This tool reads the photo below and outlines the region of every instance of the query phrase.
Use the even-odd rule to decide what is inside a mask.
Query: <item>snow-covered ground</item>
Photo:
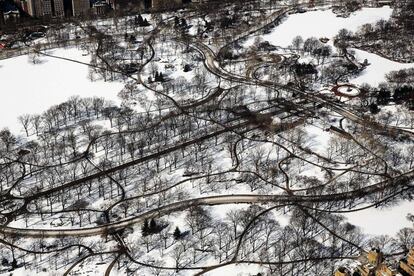
[[[381,19],[389,19],[392,13],[392,10],[388,5],[380,8],[364,8],[352,14],[346,18],[338,17],[330,10],[322,10],[312,11],[290,15],[281,25],[277,27],[269,34],[263,36],[263,39],[266,40],[275,45],[286,47],[292,43],[293,38],[299,35],[305,40],[311,37],[315,37],[319,38],[326,37],[330,39],[334,37],[343,27],[351,31],[356,31],[362,25],[368,23],[374,23]],[[254,40],[254,37],[247,42],[247,45],[252,44]]]
[[[351,224],[361,227],[364,233],[375,235],[387,235],[394,236],[401,229],[405,227],[412,227],[412,223],[411,223],[406,219],[406,215],[411,212],[412,214],[414,211],[414,202],[405,201],[397,205],[390,208],[379,209],[377,208],[371,208],[364,210],[356,212],[350,213],[345,214]]]
[[[25,113],[29,114],[42,113],[53,105],[61,103],[68,99],[71,96],[78,95],[82,97],[87,97],[98,96],[119,103],[117,95],[124,85],[120,82],[109,82],[99,81],[91,82],[88,78],[88,66],[82,64],[44,56],[40,57],[41,64],[33,64],[27,55],[17,57],[0,61],[0,82],[1,86],[0,101],[0,128],[8,127],[12,132],[16,133],[22,131],[22,128],[16,117]],[[90,55],[84,55],[82,51],[75,48],[57,49],[48,53],[53,55],[68,58],[87,63],[90,63]]]
[[[410,68],[414,67],[414,63],[401,63],[397,62],[387,59],[375,54],[360,50],[354,49],[356,56],[357,60],[362,61],[367,59],[370,64],[362,73],[361,75],[351,81],[353,83],[358,85],[359,84],[367,83],[373,86],[376,86],[380,83],[385,81],[385,75],[393,71]]]
[[[327,150],[329,146],[329,141],[331,137],[331,134],[320,127],[312,125],[307,125],[305,130],[309,136],[311,143],[309,146],[312,150],[320,154],[325,155],[327,154]]]
[[[216,269],[210,272],[205,274],[205,275],[212,276],[224,275],[229,276],[254,276],[260,273],[264,274],[265,270],[263,266],[253,264],[247,265],[249,264],[239,264],[237,265],[231,265],[225,266],[221,268]]]
[[[293,39],[297,36],[302,36],[303,40],[311,37],[322,38],[326,37],[330,39],[328,45],[333,46],[333,37],[336,36],[341,29],[345,28],[353,32],[357,31],[363,24],[370,23],[374,23],[381,19],[388,20],[392,14],[392,10],[388,5],[380,8],[364,8],[352,14],[346,18],[338,17],[333,13],[331,9],[325,10],[310,11],[305,13],[292,14],[279,26],[274,29],[271,33],[263,36],[263,39],[268,41],[272,44],[284,47],[291,45]],[[370,64],[364,71],[361,76],[351,80],[352,83],[359,85],[363,83],[367,83],[373,86],[377,86],[381,82],[385,81],[385,75],[391,71],[414,67],[414,64],[404,64],[392,61],[374,54],[360,50],[355,50],[356,57],[360,61],[367,59]],[[245,47],[252,45],[254,41],[254,36],[245,43]]]

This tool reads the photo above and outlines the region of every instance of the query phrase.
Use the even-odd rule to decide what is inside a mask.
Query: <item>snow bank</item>
[[[0,61],[0,82],[1,86],[0,101],[0,128],[8,127],[11,131],[16,133],[23,130],[17,119],[18,116],[26,113],[30,114],[41,113],[46,110],[51,106],[66,101],[70,96],[77,95],[84,97],[100,96],[119,103],[117,95],[124,85],[120,82],[113,82],[113,83],[101,81],[91,82],[88,78],[88,66],[77,63],[49,57],[40,57],[43,63],[37,64],[32,64],[29,60],[28,55],[17,57]],[[91,60],[89,55],[83,56],[82,51],[75,48],[57,49],[52,52],[52,55],[68,58],[88,63]]]

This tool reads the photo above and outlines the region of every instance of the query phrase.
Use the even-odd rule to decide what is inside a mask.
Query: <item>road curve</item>
[[[294,203],[299,204],[307,202],[328,202],[360,198],[374,193],[383,191],[392,186],[395,190],[399,189],[404,190],[412,190],[414,186],[407,183],[406,180],[414,176],[414,169],[405,173],[399,175],[391,179],[384,180],[372,185],[356,190],[336,194],[314,195],[291,195],[287,194],[271,195],[246,194],[226,195],[222,195],[197,198],[172,203],[146,212],[137,216],[119,221],[93,227],[73,229],[37,229],[17,228],[5,226],[0,226],[0,233],[7,235],[17,235],[27,237],[38,237],[36,238],[49,237],[80,236],[84,237],[112,233],[150,218],[161,216],[177,211],[186,209],[192,206],[248,203],[252,204],[269,203],[281,203],[290,204]]]
[[[138,216],[100,226],[86,228],[70,229],[37,229],[17,228],[5,226],[0,226],[0,233],[7,235],[17,235],[27,237],[51,237],[74,236],[90,236],[99,235],[107,233],[112,233],[118,230],[123,229],[131,225],[142,222],[146,219],[171,213],[172,212],[188,208],[191,206],[204,205],[234,204],[241,203],[265,203],[275,201],[280,201],[279,196],[271,195],[225,195],[223,196],[215,196],[200,198],[186,200],[169,204],[146,212]],[[288,196],[283,196],[284,200],[288,200]]]
[[[256,85],[281,89],[293,93],[299,94],[310,101],[321,104],[325,104],[331,108],[334,111],[346,118],[358,124],[360,124],[376,130],[383,134],[388,135],[395,136],[401,133],[414,137],[414,132],[398,127],[385,125],[373,121],[369,121],[366,119],[336,103],[329,99],[317,94],[300,90],[293,87],[288,86],[269,81],[266,81],[250,78],[232,73],[227,71],[221,67],[216,59],[215,53],[206,45],[198,41],[194,41],[190,46],[197,51],[203,56],[206,68],[212,73],[222,78],[227,80],[245,84]]]

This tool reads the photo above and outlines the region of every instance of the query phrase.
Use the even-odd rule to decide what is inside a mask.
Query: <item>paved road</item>
[[[15,234],[27,237],[50,237],[73,236],[89,236],[98,235],[106,233],[111,233],[118,230],[123,229],[131,225],[142,222],[146,219],[166,214],[183,209],[189,208],[190,206],[201,205],[215,205],[222,204],[245,203],[258,203],[262,202],[264,203],[273,201],[278,197],[267,195],[269,196],[245,195],[232,195],[228,196],[217,196],[193,199],[177,202],[158,208],[149,211],[136,217],[131,218],[101,226],[77,229],[61,229],[63,230],[15,228],[6,226],[0,226],[0,233],[7,235]]]
[[[221,67],[216,59],[215,53],[206,45],[200,42],[196,41],[191,44],[191,47],[198,51],[203,57],[206,68],[212,73],[224,79],[238,83],[254,85],[259,85],[284,90],[291,93],[300,94],[303,98],[316,103],[328,106],[331,110],[356,123],[366,126],[375,130],[384,135],[390,135],[394,137],[399,134],[405,134],[414,137],[414,132],[401,128],[386,125],[375,122],[371,122],[357,114],[344,107],[339,103],[337,103],[330,99],[328,99],[322,95],[304,91],[288,86],[278,84],[270,81],[266,81],[250,78],[232,73],[227,71]]]
[[[412,177],[414,174],[414,170],[397,176],[393,179],[380,182],[376,184],[358,190],[336,194],[316,196],[274,195],[225,195],[191,199],[173,203],[149,211],[138,216],[100,226],[78,229],[34,229],[16,228],[5,226],[0,226],[0,233],[7,235],[16,234],[28,237],[49,237],[72,236],[88,236],[114,232],[137,223],[140,223],[147,218],[163,215],[195,205],[216,205],[220,204],[255,203],[284,203],[295,202],[299,204],[302,202],[321,202],[336,201],[360,197],[379,191],[386,189],[389,185],[396,185],[398,180],[407,177]],[[325,104],[334,111],[351,120],[361,124],[366,124],[366,120],[358,115],[350,111],[339,104],[332,101],[320,95],[309,93],[290,87],[283,86],[269,81],[263,81],[247,77],[234,74],[223,69],[216,60],[216,55],[209,47],[199,42],[194,42],[190,45],[203,55],[206,68],[215,75],[227,80],[245,84],[260,85],[267,87],[273,87],[302,95],[304,99],[309,100],[313,102]],[[59,187],[36,194],[32,198],[37,198],[71,186],[76,185],[101,176],[103,174],[112,173],[130,166],[138,164],[155,157],[163,154],[167,154],[178,149],[210,138],[225,132],[229,131],[229,129],[223,129],[204,136],[166,149],[160,152],[145,157],[141,159],[135,160],[110,169],[104,172],[100,172],[66,184]],[[383,130],[402,131],[407,131],[398,128],[373,124],[374,128]]]
[[[17,228],[5,226],[0,226],[0,233],[7,235],[18,235],[26,237],[51,237],[74,236],[88,236],[99,235],[107,233],[113,233],[118,230],[120,230],[137,223],[141,223],[146,219],[165,215],[180,210],[187,209],[191,206],[248,203],[272,203],[283,204],[294,203],[298,204],[310,202],[332,202],[350,199],[360,198],[374,193],[383,191],[391,186],[395,189],[413,189],[414,186],[408,185],[405,181],[406,179],[414,176],[414,169],[393,178],[356,190],[341,193],[320,195],[266,195],[248,194],[224,195],[205,197],[186,200],[169,204],[146,212],[140,215],[123,220],[95,227],[76,229],[37,229]]]

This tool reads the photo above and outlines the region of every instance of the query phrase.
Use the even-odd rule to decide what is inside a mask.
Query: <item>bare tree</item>
[[[28,133],[30,123],[31,121],[31,116],[28,114],[24,114],[19,116],[18,115],[18,119],[19,121],[22,125],[26,133],[27,138],[29,135],[29,131]]]

